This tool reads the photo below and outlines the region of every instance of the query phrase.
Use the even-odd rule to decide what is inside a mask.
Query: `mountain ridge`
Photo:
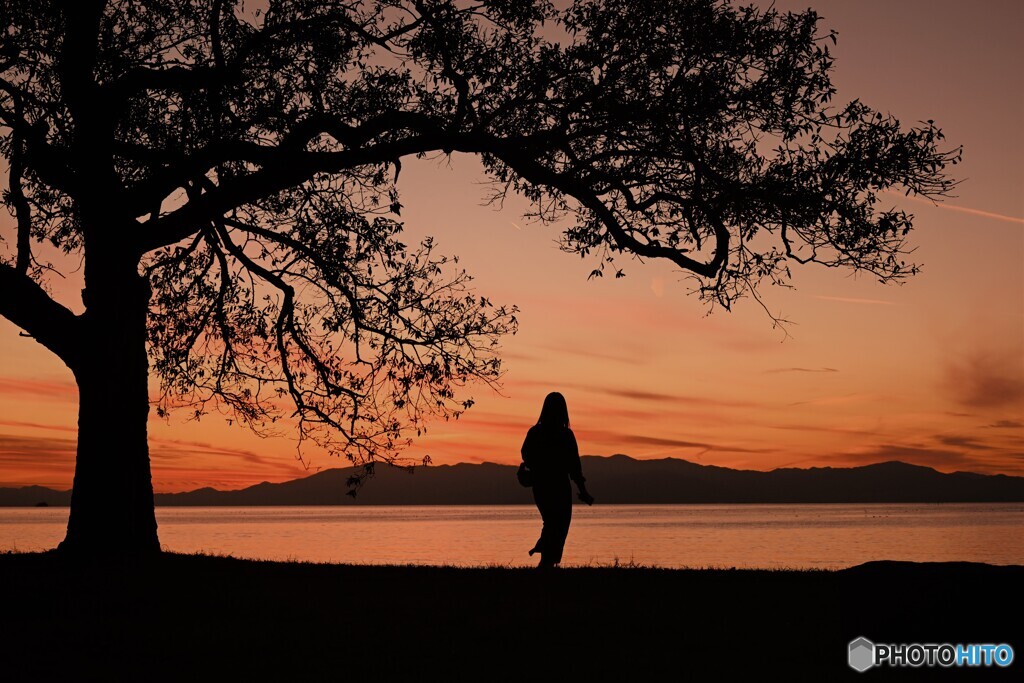
[[[963,472],[942,473],[929,467],[894,460],[853,467],[778,468],[767,471],[734,469],[673,458],[640,460],[621,454],[609,456],[582,456],[588,487],[602,504],[854,503],[1011,502],[1024,502],[1024,477]],[[420,466],[410,470],[381,465],[354,497],[347,495],[347,479],[362,468],[355,467],[331,468],[297,479],[279,483],[263,482],[241,489],[221,491],[208,486],[187,492],[155,494],[157,506],[374,505],[443,505],[532,504],[532,491],[516,485],[515,466],[487,462]],[[37,486],[0,489],[0,507],[48,505],[67,506],[71,493]]]

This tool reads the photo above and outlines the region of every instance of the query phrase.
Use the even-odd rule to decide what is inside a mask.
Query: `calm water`
[[[567,564],[609,564],[617,561],[669,567],[785,567],[840,568],[878,559],[922,561],[977,561],[998,564],[1024,564],[1024,504],[953,504],[915,505],[873,504],[865,505],[647,505],[576,507],[563,562]],[[532,506],[368,506],[356,507],[156,508],[164,549],[182,552],[202,552],[253,558],[341,562],[482,565],[532,565],[526,553],[539,535],[540,516]],[[30,551],[53,548],[62,539],[67,519],[67,508],[0,508],[0,550]]]

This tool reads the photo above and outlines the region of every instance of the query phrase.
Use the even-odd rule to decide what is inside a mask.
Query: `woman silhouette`
[[[533,496],[543,520],[542,534],[529,554],[541,553],[540,567],[551,567],[560,563],[571,519],[572,505],[570,479],[576,483],[580,500],[590,505],[595,501],[586,489],[576,439],[570,428],[566,402],[561,393],[551,392],[545,399],[538,422],[528,432],[521,451],[524,464],[533,474]]]

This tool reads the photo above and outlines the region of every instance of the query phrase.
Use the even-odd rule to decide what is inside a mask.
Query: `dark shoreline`
[[[2,672],[6,680],[49,680],[71,677],[84,680],[396,680],[531,680],[539,677],[538,655],[550,658],[555,676],[565,679],[622,680],[731,680],[724,674],[748,674],[756,680],[858,680],[861,675],[907,680],[963,680],[965,674],[999,680],[1015,678],[1024,658],[1024,567],[961,563],[873,562],[843,570],[663,569],[636,567],[579,567],[544,573],[532,569],[340,565],[259,561],[167,553],[155,558],[72,561],[52,553],[20,554],[0,554],[0,584],[3,588]],[[876,669],[859,675],[846,665],[846,644],[861,635],[877,642],[1010,643],[1018,656],[1009,670]]]
[[[1023,501],[786,501],[758,502],[752,501],[677,503],[653,502],[629,503],[602,503],[600,507],[641,507],[645,506],[680,507],[736,507],[740,506],[761,507],[807,507],[828,505],[833,506],[884,506],[903,505],[926,506],[977,505],[1024,505]],[[397,503],[361,502],[355,505],[334,503],[240,504],[219,503],[208,505],[192,504],[162,503],[158,501],[154,507],[158,509],[217,508],[335,508],[347,510],[365,508],[499,508],[520,507],[533,508],[538,506],[535,502],[517,503]],[[66,510],[71,508],[69,489],[69,500],[53,503],[42,501],[38,503],[12,504],[0,503],[0,510],[23,510],[32,508]],[[584,503],[575,501],[571,504],[576,508],[586,507]]]

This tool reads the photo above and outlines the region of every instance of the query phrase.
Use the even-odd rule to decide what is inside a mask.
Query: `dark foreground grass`
[[[964,670],[872,670],[859,675],[846,666],[846,643],[862,634],[875,642],[1010,642],[1019,658],[1009,669],[971,671],[978,680],[1022,680],[1024,567],[995,567],[977,564],[872,563],[844,571],[672,570],[641,568],[572,568],[543,573],[528,569],[318,565],[170,554],[145,560],[75,562],[50,554],[0,554],[0,680],[281,680],[554,680],[811,680],[964,680]]]

